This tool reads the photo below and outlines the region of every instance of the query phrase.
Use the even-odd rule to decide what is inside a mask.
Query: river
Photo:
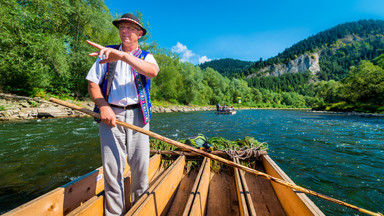
[[[232,140],[249,136],[254,137],[259,141],[268,143],[270,155],[287,174],[299,185],[357,206],[376,212],[384,212],[384,118],[371,116],[353,116],[341,114],[333,114],[283,110],[240,110],[234,115],[217,115],[212,112],[160,113],[154,114],[150,125],[152,131],[172,139],[183,139],[198,133],[202,133],[209,137],[222,137]],[[65,119],[50,119],[0,123],[0,214],[5,212],[36,197],[79,177],[101,165],[97,124],[90,118],[69,118]],[[360,213],[315,197],[309,196],[326,215],[364,215]]]

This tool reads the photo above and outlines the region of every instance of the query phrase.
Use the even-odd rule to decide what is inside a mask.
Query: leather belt
[[[138,108],[140,107],[140,104],[135,104],[124,106],[120,106],[112,104],[108,104],[112,107],[114,107],[122,109],[127,110]]]

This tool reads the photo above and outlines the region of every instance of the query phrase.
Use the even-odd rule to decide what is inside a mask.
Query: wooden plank
[[[156,173],[159,168],[161,160],[161,155],[159,154],[155,154],[150,158],[148,168],[148,182],[151,182]],[[131,172],[128,172],[125,177],[124,180],[124,192],[126,208],[129,209],[131,208]]]
[[[102,216],[104,211],[103,205],[100,206],[100,202],[103,203],[99,200],[104,198],[102,194],[100,197],[95,196],[90,199],[85,203],[69,213],[73,215],[79,214],[80,213],[73,214],[73,212],[80,212],[81,214],[88,215],[97,215],[92,213],[97,209],[98,209]],[[160,164],[161,159],[161,155],[156,155],[152,156],[149,161],[148,178],[149,179],[151,179],[154,175]],[[124,180],[126,205],[130,208],[130,177],[131,173],[128,169],[128,172],[124,172],[125,179]],[[100,210],[99,206],[100,208],[101,206],[101,212]]]
[[[272,186],[271,182],[265,179],[256,177],[253,176],[254,179],[255,177],[259,185],[262,190],[260,191],[263,198],[265,204],[269,212],[269,215],[276,216],[281,216],[286,215],[285,211],[281,205],[280,201],[276,195],[274,188]],[[257,170],[262,171],[260,172],[265,172],[263,165],[261,163],[257,163],[258,167]]]
[[[41,196],[29,202],[14,209],[9,212],[5,213],[4,216],[23,215],[49,215],[56,216],[63,215],[63,208],[64,196],[65,188],[58,188]]]
[[[282,207],[278,199],[270,182],[262,178],[256,177],[249,173],[243,173],[246,180],[253,203],[257,215],[262,215],[281,216],[285,215],[284,209]],[[257,162],[255,168],[263,173],[265,171],[261,162]]]
[[[87,174],[66,185],[64,185],[65,189],[63,209],[64,211],[64,216],[70,212],[85,202],[89,199],[103,191],[104,191],[104,179],[103,168],[102,166],[89,175]],[[123,174],[124,177],[130,172],[130,168],[126,161],[125,164],[125,168]]]
[[[64,211],[64,215],[67,214],[80,205],[95,195],[99,193],[104,190],[104,182],[103,169],[101,166],[96,172],[90,173],[90,175],[82,178],[78,178],[75,182],[71,182],[63,186],[65,188],[64,201]]]
[[[143,216],[152,215],[162,215],[164,209],[167,205],[173,195],[181,180],[183,173],[185,162],[185,156],[181,156],[174,162],[174,166],[170,167],[168,171],[159,183],[152,191],[148,191],[149,194],[142,203],[139,204],[138,208],[133,211],[134,207],[125,215],[145,215]]]
[[[211,179],[209,188],[207,205],[206,210],[206,216],[221,216],[236,215],[240,215],[238,201],[236,193],[236,188],[233,176],[229,175],[225,172],[217,173],[211,173]]]
[[[245,178],[245,172],[241,170],[239,170],[240,177],[243,187],[244,195],[247,203],[248,209],[248,211],[249,215],[254,216],[256,216],[256,212],[254,207],[253,202],[249,189],[248,185]],[[240,163],[239,159],[237,157],[237,163]]]
[[[125,179],[124,177],[124,198],[126,209],[130,209],[131,207],[131,175],[130,171]]]
[[[207,197],[210,180],[210,160],[209,158],[205,158],[203,163],[202,166],[203,171],[199,181],[198,186],[195,192],[195,194],[192,205],[190,209],[190,211],[188,215],[193,216],[201,216],[205,215]]]
[[[135,213],[135,212],[141,205],[146,199],[151,192],[155,189],[164,178],[173,168],[176,164],[176,161],[181,160],[179,159],[182,157],[179,157],[175,162],[170,165],[165,171],[157,173],[157,174],[161,174],[153,177],[155,178],[148,184],[150,185],[148,190],[141,196],[129,210],[126,215],[131,215]]]
[[[272,185],[278,198],[279,198],[281,204],[284,209],[285,213],[290,216],[291,215],[299,216],[302,215],[318,215],[323,216],[324,214],[304,193],[298,192],[292,189],[282,185],[272,182]],[[295,184],[276,163],[267,155],[263,155],[263,164],[267,174],[284,180],[293,184]]]
[[[237,198],[238,196],[240,215],[243,216],[247,216],[249,215],[248,210],[248,208],[244,194],[243,186],[242,183],[240,175],[238,169],[234,168],[234,174],[236,186]],[[238,159],[237,161],[235,157],[233,160],[236,163],[238,163]]]
[[[195,180],[196,181],[199,170],[191,169],[190,168],[189,172],[184,175],[177,190],[175,197],[169,210],[167,213],[167,216],[178,216],[182,215],[185,209],[186,205],[191,194],[192,189],[194,185]]]
[[[104,190],[104,183],[103,168],[99,166],[99,168],[72,181],[63,186],[45,194],[31,201],[12,210],[4,215],[24,215],[28,214],[37,215],[66,215],[90,199]],[[159,166],[161,159],[161,155],[156,155],[150,158],[149,174],[150,173],[149,177],[152,178],[154,174],[154,169]],[[130,172],[130,166],[126,163],[123,174],[125,178]]]
[[[148,181],[150,182],[153,178],[154,177],[156,172],[159,168],[161,161],[161,154],[156,154],[154,155],[150,158],[148,170]]]
[[[141,196],[132,207],[127,210],[129,210],[126,215],[132,215],[140,206],[148,196],[149,195],[151,191],[153,191],[156,187],[162,180],[167,173],[169,173],[172,168],[173,167],[175,166],[175,162],[164,171],[160,166],[161,171],[157,171],[155,176],[153,178],[152,182],[149,183],[149,187],[147,191],[142,195]]]
[[[74,209],[79,206],[90,198],[100,192],[104,189],[103,167],[97,169],[74,180],[61,187],[56,189],[12,210],[4,215],[25,215],[25,213],[34,212],[35,215],[43,215],[47,214],[52,215],[63,215],[67,214]]]
[[[198,187],[202,176],[205,168],[206,159],[208,158],[205,158],[200,168],[195,180],[192,188],[190,192],[190,195],[187,201],[182,215],[184,216],[188,215],[191,209],[196,193]]]
[[[104,195],[99,195],[101,196],[95,196],[90,199],[80,206],[68,214],[67,216],[103,216],[104,214]]]
[[[256,211],[257,215],[269,215],[269,211],[264,201],[264,199],[261,192],[263,189],[259,183],[258,178],[254,176],[247,173],[245,173],[245,177],[249,188],[249,192],[251,193],[252,197],[252,202]]]

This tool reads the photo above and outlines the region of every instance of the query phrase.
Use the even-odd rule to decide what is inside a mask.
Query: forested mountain
[[[236,74],[242,73],[243,71],[247,69],[252,65],[255,63],[251,61],[246,61],[238,60],[230,58],[224,58],[226,59],[221,59],[209,61],[199,65],[200,68],[203,69],[209,67],[217,71],[224,76],[230,77]]]
[[[249,62],[232,59],[216,60],[197,66],[181,61],[177,54],[159,47],[155,42],[148,44],[147,40],[151,32],[141,39],[140,45],[142,49],[153,53],[160,68],[160,73],[151,80],[151,100],[155,103],[167,102],[185,104],[216,104],[237,105],[241,97],[241,106],[260,107],[329,107],[340,110],[340,108],[374,111],[384,111],[384,21],[364,20],[340,25],[310,37],[294,45],[276,56],[265,61]],[[120,42],[118,31],[111,23],[114,18],[102,0],[80,0],[76,1],[64,0],[27,1],[3,0],[0,3],[0,11],[3,16],[0,20],[0,50],[5,51],[0,53],[0,91],[35,97],[49,97],[54,95],[64,98],[81,98],[88,97],[86,74],[96,59],[87,55],[96,50],[87,44],[86,39],[103,45],[116,44]],[[137,12],[139,18],[146,27],[150,26],[144,19],[141,13]],[[7,108],[0,104],[0,112]]]
[[[316,73],[318,80],[340,80],[346,76],[351,66],[355,66],[362,60],[371,60],[378,56],[384,52],[384,20],[359,20],[361,21],[345,23],[319,33],[295,44],[281,53],[274,57],[264,61],[259,61],[243,72],[244,77],[256,73],[261,69],[272,65],[287,64],[299,56],[305,54],[317,53],[320,57],[319,61],[320,67],[320,71]]]
[[[228,58],[224,59],[209,61],[198,66],[203,69],[209,67],[217,71],[224,76],[230,77],[245,78],[250,87],[262,88],[277,91],[293,91],[302,93],[305,95],[311,95],[311,93],[303,89],[303,86],[308,85],[310,81],[326,81],[333,80],[338,81],[346,77],[352,66],[356,66],[361,60],[372,60],[384,52],[384,20],[362,20],[358,21],[341,24],[300,41],[276,56],[264,61],[260,60],[254,62],[237,60]],[[313,70],[308,68],[316,68]],[[312,74],[308,72],[311,70]]]

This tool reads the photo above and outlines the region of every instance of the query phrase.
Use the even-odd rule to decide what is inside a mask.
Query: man
[[[105,191],[105,209],[106,215],[120,215],[124,214],[126,210],[124,192],[123,172],[125,167],[125,161],[127,160],[131,170],[131,196],[133,204],[148,188],[148,181],[147,177],[149,160],[149,137],[143,134],[116,125],[116,119],[141,127],[149,131],[149,122],[151,115],[151,106],[149,94],[150,86],[150,79],[157,75],[159,68],[152,54],[141,50],[138,45],[138,40],[147,33],[140,23],[137,17],[132,14],[125,14],[120,19],[112,22],[119,30],[120,37],[122,43],[119,45],[104,47],[89,41],[86,42],[100,50],[89,55],[92,56],[98,56],[97,60],[90,70],[87,76],[89,94],[99,110],[101,116],[99,128],[102,157],[102,161],[104,169]]]

